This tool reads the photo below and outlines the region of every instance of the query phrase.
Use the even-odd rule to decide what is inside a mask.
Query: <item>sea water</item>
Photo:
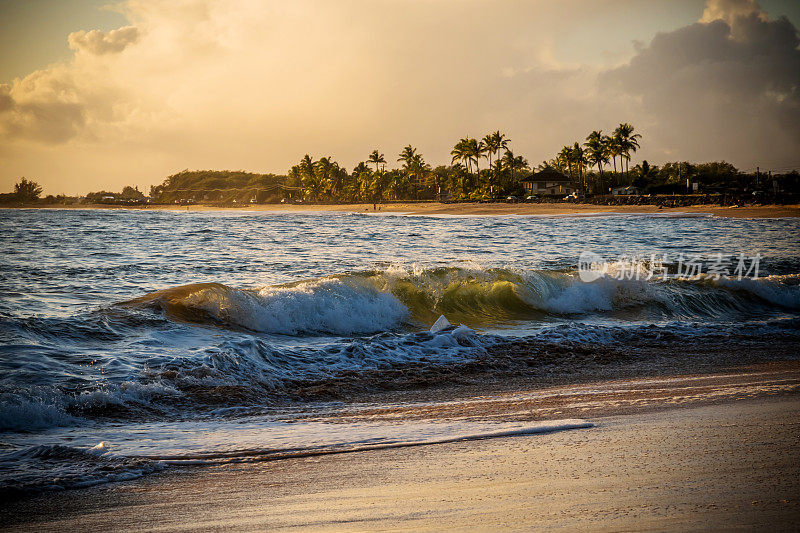
[[[489,362],[510,342],[616,345],[644,339],[653,344],[677,338],[746,346],[755,341],[798,340],[800,319],[800,221],[796,219],[731,219],[706,216],[610,215],[583,217],[444,217],[340,213],[188,212],[139,210],[37,210],[0,210],[0,491],[17,494],[130,479],[177,464],[250,460],[373,447],[441,442],[453,439],[585,428],[592,423],[576,420],[500,424],[476,421],[338,421],[331,414],[354,398],[363,403],[380,390],[415,389],[414,376],[438,375],[441,384],[478,361]],[[727,275],[682,275],[681,264],[694,256],[710,262],[719,255],[731,258]],[[594,252],[609,262],[606,275],[587,284],[577,268],[583,252]],[[736,258],[757,259],[757,271],[735,273]],[[442,314],[455,326],[431,333],[430,328]],[[663,275],[653,276],[654,257],[665,259]]]

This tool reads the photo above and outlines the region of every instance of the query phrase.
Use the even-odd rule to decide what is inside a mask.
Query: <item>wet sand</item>
[[[545,403],[546,413],[521,396],[479,397],[467,409],[451,403],[438,413],[415,412],[417,416],[503,418],[531,417],[564,418],[580,413],[596,427],[547,434],[509,437],[209,467],[187,467],[135,481],[40,496],[14,503],[0,511],[0,521],[14,530],[42,531],[147,529],[163,531],[296,529],[321,531],[475,529],[479,530],[547,528],[563,530],[686,530],[732,528],[794,529],[800,517],[800,385],[797,363],[790,362],[707,376],[678,376],[667,379],[619,381],[527,393]],[[363,411],[359,416],[382,416]],[[597,408],[597,401],[611,408]],[[395,411],[391,416],[408,417]]]
[[[731,218],[769,218],[800,217],[800,205],[736,207],[722,207],[718,205],[703,205],[675,208],[660,208],[652,205],[632,206],[609,206],[589,204],[555,203],[534,204],[530,203],[468,203],[446,204],[434,202],[383,203],[378,211],[373,210],[373,204],[290,205],[274,204],[244,205],[240,207],[220,207],[205,205],[180,206],[176,205],[156,205],[140,207],[107,205],[101,204],[93,205],[57,206],[36,205],[23,207],[62,209],[92,209],[96,208],[183,211],[227,211],[281,213],[304,212],[352,212],[376,214],[389,213],[400,213],[422,215],[453,216],[491,216],[496,215],[551,216],[588,216],[604,214],[665,214],[710,215]]]

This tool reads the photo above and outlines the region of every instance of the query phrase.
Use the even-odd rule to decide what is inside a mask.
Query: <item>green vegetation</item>
[[[32,202],[38,200],[42,192],[41,186],[37,183],[33,181],[30,181],[23,177],[15,186],[14,194],[19,202]]]
[[[349,172],[327,156],[316,161],[308,154],[288,172],[286,184],[298,190],[300,194],[294,199],[314,202],[345,203],[359,202],[376,203],[395,200],[483,200],[524,193],[520,180],[530,173],[527,161],[509,150],[510,139],[498,131],[487,135],[481,140],[469,137],[461,139],[451,151],[451,165],[433,168],[412,144],[404,147],[397,157],[400,168],[386,170],[387,156],[375,149]],[[481,168],[481,159],[488,159],[488,168]]]
[[[633,154],[639,149],[641,135],[634,132],[634,127],[626,123],[619,125],[611,135],[603,135],[602,129],[590,132],[582,146],[579,142],[563,147],[554,159],[542,163],[539,168],[552,168],[566,174],[586,193],[603,194],[608,192],[608,188],[621,185],[623,181],[628,185],[630,180],[629,163]],[[604,176],[603,169],[605,165],[613,165],[613,173],[609,172]],[[597,167],[597,173],[588,172],[592,167]],[[609,183],[603,182],[605,177]],[[619,158],[619,167],[616,165]],[[625,179],[621,180],[623,174]]]
[[[34,203],[39,201],[42,192],[42,188],[39,184],[24,177],[22,177],[19,182],[14,185],[14,191],[10,193],[0,194],[0,203]]]
[[[525,190],[521,182],[537,170],[552,168],[566,175],[586,194],[605,194],[609,188],[632,180],[629,165],[631,155],[637,151],[641,137],[630,124],[620,124],[611,136],[605,136],[600,130],[590,133],[583,145],[577,142],[563,148],[555,158],[532,169],[524,157],[515,155],[510,146],[511,140],[499,131],[485,135],[482,139],[467,137],[460,139],[451,150],[451,164],[432,168],[413,145],[406,146],[398,155],[397,161],[402,163],[401,168],[386,170],[386,156],[375,149],[349,173],[328,156],[316,161],[308,154],[288,172],[287,184],[300,190],[294,199],[312,202],[340,203],[359,202],[377,203],[389,200],[426,200],[483,201],[525,195]],[[605,170],[605,165],[613,165],[613,172]],[[481,167],[484,159],[487,163],[486,167]]]
[[[213,171],[209,170],[197,171],[185,170],[167,177],[161,185],[151,187],[150,191],[151,203],[217,203],[222,204],[256,202],[277,202],[292,193],[292,189],[285,185],[286,177],[272,174],[259,174],[242,171]]]

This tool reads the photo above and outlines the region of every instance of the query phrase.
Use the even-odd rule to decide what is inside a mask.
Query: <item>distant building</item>
[[[553,169],[548,168],[532,175],[521,180],[526,190],[527,194],[532,195],[561,196],[565,196],[577,191],[577,187],[572,184],[572,180],[564,174]]]

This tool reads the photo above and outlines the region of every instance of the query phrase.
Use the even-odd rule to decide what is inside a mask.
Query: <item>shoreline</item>
[[[75,205],[38,205],[0,206],[0,209],[100,209],[150,211],[205,212],[212,211],[275,214],[327,212],[378,214],[393,214],[443,216],[595,216],[616,214],[625,215],[649,215],[698,216],[711,215],[724,218],[800,218],[800,205],[776,205],[733,207],[724,207],[717,205],[697,205],[684,207],[664,208],[654,205],[642,205],[638,206],[559,203],[468,203],[446,204],[435,202],[400,202],[379,205],[379,211],[373,211],[372,204],[309,204],[305,205],[267,204],[248,205],[241,207],[221,207],[206,205],[158,205],[134,206],[99,204]]]
[[[683,375],[607,382],[603,409],[594,410],[586,403],[598,400],[598,385],[571,388],[574,394],[554,394],[536,407],[519,398],[542,391],[521,391],[517,394],[475,396],[465,410],[444,402],[439,412],[412,413],[411,417],[520,420],[545,416],[549,421],[583,415],[594,427],[534,435],[521,435],[255,462],[178,468],[131,481],[40,495],[13,502],[0,512],[0,522],[14,530],[35,529],[39,531],[149,528],[170,531],[233,528],[238,530],[297,529],[344,531],[379,528],[411,530],[524,528],[541,527],[560,529],[687,529],[775,525],[792,526],[800,516],[800,465],[796,460],[796,440],[800,425],[800,365],[794,362],[746,367],[713,376]]]

